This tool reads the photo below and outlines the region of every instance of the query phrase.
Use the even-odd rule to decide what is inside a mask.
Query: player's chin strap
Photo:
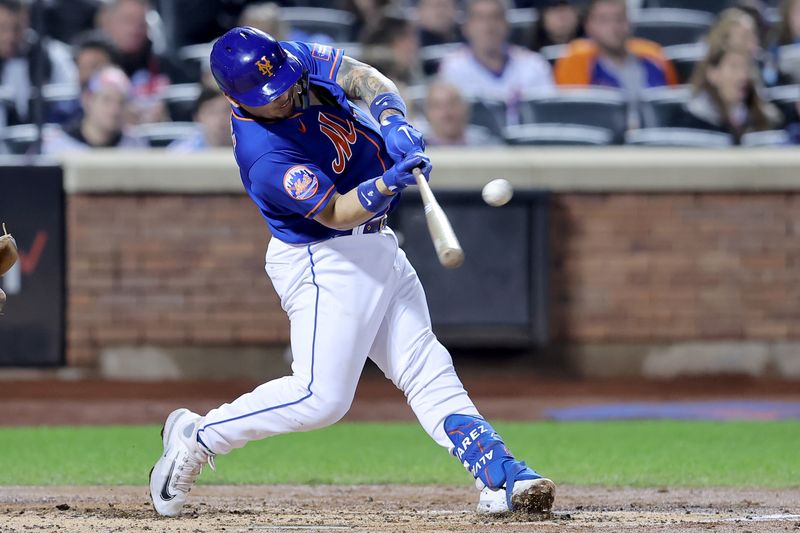
[[[526,479],[536,479],[540,476],[523,462],[515,459],[501,438],[488,422],[477,416],[455,414],[447,417],[444,422],[444,428],[454,447],[453,454],[461,461],[463,465],[477,480],[476,485],[481,489],[481,485],[493,490],[505,488],[508,508],[513,511],[512,501],[514,482]]]

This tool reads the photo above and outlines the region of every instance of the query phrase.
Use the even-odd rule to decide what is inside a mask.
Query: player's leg
[[[438,443],[452,452],[475,478],[477,486],[483,490],[478,510],[484,512],[503,512],[511,510],[548,511],[552,505],[555,488],[554,484],[526,466],[524,462],[516,460],[489,423],[482,418],[457,377],[450,355],[432,332],[425,294],[416,273],[400,250],[403,266],[397,287],[371,351],[371,357],[404,394],[426,432]]]
[[[369,349],[376,334],[390,297],[384,282],[393,278],[396,244],[392,238],[377,236],[341,237],[307,247],[295,247],[273,240],[269,250],[267,268],[283,307],[289,316],[293,356],[292,375],[262,385],[232,402],[210,411],[204,418],[185,409],[173,411],[164,427],[164,454],[151,472],[150,487],[153,504],[160,514],[171,516],[178,514],[204,463],[216,454],[226,453],[251,441],[282,433],[315,429],[337,422],[348,410]]]

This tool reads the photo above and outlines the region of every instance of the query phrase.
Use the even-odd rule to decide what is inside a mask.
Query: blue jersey
[[[329,46],[296,42],[281,42],[284,48],[298,58],[308,72],[310,85],[322,86],[336,99],[335,105],[314,105],[286,119],[272,122],[257,120],[233,106],[232,125],[234,153],[246,191],[259,208],[273,235],[284,242],[297,244],[318,241],[347,233],[326,227],[312,219],[327,205],[335,191],[343,195],[362,182],[383,174],[393,163],[372,120],[348,100],[343,89],[334,81],[342,60],[343,51]]]

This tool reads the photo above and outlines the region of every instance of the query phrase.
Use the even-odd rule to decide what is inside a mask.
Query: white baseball
[[[489,206],[498,207],[504,205],[510,201],[514,193],[513,188],[509,181],[502,179],[495,179],[486,184],[482,190],[482,198]]]

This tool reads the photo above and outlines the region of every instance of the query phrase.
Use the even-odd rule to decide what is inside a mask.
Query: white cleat
[[[202,470],[203,466],[207,463],[214,469],[213,454],[211,454],[196,441],[197,426],[201,416],[186,409],[177,409],[168,416],[161,433],[163,442],[164,452],[150,472],[150,497],[156,512],[164,516],[174,517],[178,515],[186,501],[188,494]]]
[[[556,486],[552,481],[546,478],[517,481],[514,485],[512,497],[512,505],[514,512],[533,514],[547,514],[551,511],[555,496]],[[477,514],[506,514],[510,512],[507,501],[505,488],[494,490],[484,487],[481,492],[477,510]]]

